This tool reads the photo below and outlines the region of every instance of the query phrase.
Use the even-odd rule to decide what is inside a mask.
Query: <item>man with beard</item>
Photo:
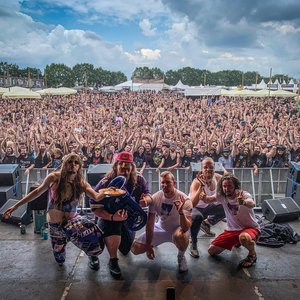
[[[231,152],[229,148],[225,148],[224,147],[223,152],[221,156],[218,160],[218,162],[222,164],[222,166],[226,169],[232,169],[233,167],[233,158],[231,154],[229,153]]]
[[[202,186],[199,187],[199,193],[202,200],[207,203],[215,202],[216,201],[223,206],[227,221],[227,229],[211,242],[211,244],[208,249],[208,253],[213,256],[217,255],[226,250],[230,250],[234,247],[238,247],[241,245],[248,250],[248,254],[246,258],[240,261],[239,266],[246,269],[256,263],[257,257],[255,249],[255,244],[260,234],[260,227],[256,220],[253,208],[255,207],[255,203],[251,196],[248,192],[241,190],[241,185],[239,180],[232,174],[223,175],[218,183],[217,192],[214,196],[208,196]]]
[[[131,250],[133,254],[137,255],[145,253],[149,259],[153,260],[155,257],[154,248],[166,242],[174,243],[178,250],[178,254],[177,258],[178,264],[178,269],[180,273],[187,272],[188,270],[186,259],[184,255],[188,246],[189,236],[189,229],[191,225],[191,215],[192,203],[185,194],[175,188],[176,184],[175,179],[172,173],[167,171],[161,173],[160,179],[162,190],[154,194],[152,201],[149,207],[149,213],[145,232],[137,238],[132,246]]]
[[[14,151],[12,147],[11,146],[7,146],[5,150],[3,158],[1,162],[3,164],[15,164],[17,163],[17,159],[14,153]]]
[[[261,147],[257,145],[255,146],[254,147],[254,151],[252,156],[251,157],[251,164],[253,168],[254,174],[257,175],[259,171],[259,168],[263,168],[267,167],[267,158],[266,154],[261,152],[260,148]]]
[[[224,210],[222,205],[213,203],[206,203],[201,200],[200,193],[201,191],[200,186],[204,189],[207,195],[214,195],[216,192],[217,184],[221,177],[221,175],[215,172],[215,164],[211,157],[207,157],[202,161],[201,165],[201,169],[192,183],[190,189],[190,198],[193,204],[192,217],[192,225],[190,230],[191,234],[191,238],[190,255],[195,258],[199,258],[199,252],[197,246],[197,237],[200,229],[205,232],[209,236],[215,236],[215,233],[210,230],[211,226],[216,224],[220,221],[225,217]]]
[[[17,158],[17,162],[20,166],[20,167],[25,169],[24,175],[28,175],[30,171],[31,170],[33,169],[35,165],[34,164],[34,159],[28,155],[27,149],[25,145],[21,145],[19,149],[20,153],[20,154]]]
[[[110,256],[109,264],[108,264],[111,275],[117,279],[121,277],[121,270],[118,263],[118,257],[117,253],[119,248],[122,254],[127,255],[130,250],[132,244],[136,233],[127,228],[124,223],[128,216],[126,211],[119,212],[112,214],[105,210],[104,206],[93,208],[95,202],[91,200],[90,205],[94,214],[100,218],[98,222],[100,227],[104,233],[104,240]],[[133,159],[132,153],[128,152],[121,152],[116,155],[114,164],[111,169],[97,185],[95,188],[96,191],[100,191],[108,186],[111,181],[118,176],[124,176],[126,179],[125,187],[133,199],[143,207],[148,206],[151,202],[152,198],[148,187],[148,183],[142,175],[138,174]],[[98,257],[91,256],[89,264],[90,268],[94,270],[99,270],[99,264]]]

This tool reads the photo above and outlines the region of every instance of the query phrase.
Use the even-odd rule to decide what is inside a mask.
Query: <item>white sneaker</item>
[[[177,256],[178,262],[178,267],[179,273],[183,273],[188,271],[188,268],[186,259],[184,255],[180,256]]]

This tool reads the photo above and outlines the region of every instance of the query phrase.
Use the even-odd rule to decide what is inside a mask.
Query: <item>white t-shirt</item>
[[[180,217],[178,212],[173,201],[180,200],[181,194],[185,200],[183,207],[183,214],[187,216],[191,216],[192,207],[192,203],[188,196],[182,192],[176,189],[174,196],[170,198],[166,198],[163,191],[158,191],[152,196],[153,200],[149,207],[149,212],[157,214],[159,216],[158,225],[163,229],[167,231],[172,231],[177,228],[180,224]]]
[[[238,205],[237,199],[230,199],[225,197],[221,195],[217,195],[217,202],[223,205],[227,221],[227,226],[228,230],[233,231],[238,231],[247,228],[255,228],[260,229],[259,225],[256,220],[253,208],[249,208],[244,205]],[[252,198],[251,194],[243,190],[243,199]]]

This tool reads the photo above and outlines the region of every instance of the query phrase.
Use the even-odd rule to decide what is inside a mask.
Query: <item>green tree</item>
[[[177,84],[180,79],[181,81],[180,74],[177,72],[179,71],[168,70],[165,75],[165,83],[169,85],[175,85]]]
[[[77,64],[73,67],[72,72],[73,70],[73,76],[75,81],[77,85],[82,85],[93,86],[97,83],[95,83],[96,79],[95,78],[94,66],[91,64],[85,63],[81,63],[83,64]]]
[[[45,74],[47,82],[47,87],[58,87],[60,86],[71,87],[75,85],[74,82],[72,69],[64,64],[56,64],[52,63],[52,64],[46,66],[45,70]]]

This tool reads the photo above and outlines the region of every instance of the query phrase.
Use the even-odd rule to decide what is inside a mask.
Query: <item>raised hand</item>
[[[241,190],[236,190],[236,194],[237,200],[239,205],[243,205],[244,204],[243,195],[243,191]]]
[[[184,206],[185,200],[184,198],[181,194],[179,198],[180,199],[175,200],[174,203],[175,206],[178,212],[178,213],[182,213],[183,209],[183,204]]]

